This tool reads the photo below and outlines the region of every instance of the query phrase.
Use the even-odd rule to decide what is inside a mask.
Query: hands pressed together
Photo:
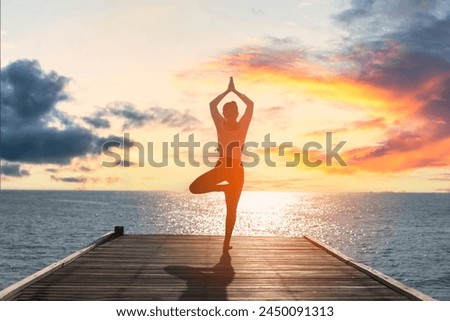
[[[233,77],[230,77],[230,80],[228,85],[227,92],[228,93],[232,92],[235,93],[237,92],[234,85]]]
[[[230,77],[230,79],[227,90],[214,99],[210,104],[211,106],[216,107],[217,107],[217,105],[227,94],[232,93],[236,94],[247,106],[249,106],[253,107],[253,103],[249,98],[237,91],[234,84],[233,77]]]

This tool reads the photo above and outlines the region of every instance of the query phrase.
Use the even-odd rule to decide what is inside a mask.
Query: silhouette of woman
[[[223,246],[224,253],[231,249],[230,241],[236,220],[236,212],[244,181],[244,170],[241,162],[242,150],[250,122],[252,117],[254,104],[250,99],[236,90],[232,77],[230,77],[229,85],[226,91],[215,98],[210,104],[210,110],[217,132],[219,158],[214,168],[200,176],[191,184],[189,188],[192,193],[197,194],[218,191],[224,191],[227,211],[226,215],[225,236]],[[234,93],[246,104],[246,109],[244,114],[238,122],[238,108],[235,100],[224,104],[223,109],[223,117],[218,110],[218,103],[229,93]],[[221,184],[226,181],[228,184]]]

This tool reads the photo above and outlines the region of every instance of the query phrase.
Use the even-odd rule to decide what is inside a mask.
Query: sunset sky
[[[168,166],[155,168],[146,162],[140,167],[137,147],[130,147],[130,163],[110,168],[101,165],[113,159],[100,152],[105,141],[120,141],[126,132],[132,141],[143,144],[147,155],[149,142],[153,143],[154,161],[161,161],[163,142],[171,143],[177,133],[185,142],[191,133],[202,145],[217,138],[209,112],[209,102],[226,89],[229,77],[233,75],[237,89],[255,101],[255,110],[246,141],[259,142],[259,147],[250,150],[263,160],[267,152],[260,145],[267,133],[275,143],[293,142],[283,157],[278,155],[278,148],[271,148],[270,156],[277,166],[271,167],[261,161],[257,166],[246,169],[245,190],[275,190],[341,192],[450,192],[450,1],[417,0],[381,1],[372,0],[304,1],[137,1],[94,0],[90,1],[46,0],[6,1],[1,6],[1,189],[82,189],[187,191],[190,182],[210,167],[203,164],[198,167],[189,165],[187,151],[181,150],[180,158],[186,162],[186,167],[176,166],[171,148],[167,156]],[[292,168],[285,165],[307,143],[313,141],[325,146],[326,131],[332,133],[334,146],[345,140],[339,153],[348,166],[341,166],[335,161],[329,166],[308,167],[302,162]],[[325,160],[324,150],[310,149],[310,160]],[[231,94],[223,102],[237,100],[242,115],[246,106]],[[202,161],[202,148],[197,148],[194,155],[197,161]],[[124,148],[112,148],[123,158]]]

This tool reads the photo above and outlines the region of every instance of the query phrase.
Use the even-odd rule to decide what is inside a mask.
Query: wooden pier
[[[433,299],[341,254],[324,244],[309,237],[294,238],[274,237],[232,237],[233,248],[228,255],[222,255],[222,236],[167,235],[123,235],[123,228],[118,227],[89,246],[11,286],[0,292],[0,300],[429,300]]]

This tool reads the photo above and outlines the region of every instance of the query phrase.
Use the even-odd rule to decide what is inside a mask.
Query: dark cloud
[[[352,1],[349,9],[336,16],[336,20],[345,25],[350,34],[350,39],[343,62],[353,65],[351,77],[375,86],[394,92],[399,96],[408,97],[417,102],[417,107],[403,106],[403,111],[409,112],[409,117],[427,121],[427,125],[413,130],[391,128],[386,131],[387,138],[376,147],[367,147],[364,152],[354,151],[358,158],[363,159],[375,158],[422,148],[431,142],[439,141],[450,137],[450,56],[450,1],[427,1],[403,0],[401,1]],[[416,166],[440,165],[439,160],[433,161],[427,158],[424,163]]]
[[[92,116],[83,118],[83,120],[89,123],[96,128],[106,128],[107,124],[109,128],[109,123],[108,119],[111,117],[117,117],[123,121],[122,130],[128,130],[132,128],[161,124],[170,127],[177,127],[184,131],[190,130],[201,122],[194,116],[190,115],[188,111],[180,112],[174,109],[158,107],[151,107],[144,110],[139,110],[132,104],[128,102],[112,102],[103,109],[97,112]]]
[[[450,97],[450,61],[438,57],[416,52],[409,52],[400,54],[392,59],[389,58],[380,60],[374,59],[363,68],[360,69],[359,79],[372,85],[394,91],[399,95],[403,95],[412,97],[421,102],[421,107],[415,114],[422,116],[432,124],[428,129],[424,128],[422,132],[417,132],[428,138],[422,142],[426,143],[428,139],[441,139],[450,136]],[[405,134],[408,138],[410,133],[404,133],[394,137],[395,142],[399,142],[400,146]],[[388,141],[383,150],[390,146],[395,145]]]
[[[195,117],[190,115],[188,111],[182,113],[174,109],[158,107],[150,107],[147,111],[151,118],[154,123],[158,123],[163,124],[170,127],[179,127],[185,130],[191,130],[201,122]]]
[[[116,183],[121,180],[121,178],[112,176],[103,179],[95,177],[77,176],[68,176],[60,177],[62,176],[51,175],[50,177],[52,181],[65,183],[84,184],[86,183],[95,184],[103,181],[104,182],[108,184],[112,184]]]
[[[438,139],[443,138],[450,136],[450,70],[448,76],[444,81],[439,84],[437,89],[431,93],[429,93],[429,100],[423,107],[420,111],[420,114],[433,121],[434,125],[433,131],[435,132],[434,139]]]
[[[200,122],[187,111],[183,113],[173,109],[158,107],[152,107],[142,111],[135,108],[132,104],[118,102],[110,104],[90,117],[81,118],[92,127],[88,129],[74,123],[70,116],[57,109],[57,104],[71,99],[65,90],[69,78],[58,75],[55,71],[44,72],[36,60],[18,60],[1,69],[1,102],[0,155],[2,160],[12,162],[36,164],[58,164],[63,165],[70,164],[73,158],[99,154],[106,148],[122,148],[126,146],[131,146],[131,141],[123,137],[112,135],[105,137],[98,136],[93,130],[110,127],[109,117],[116,117],[123,120],[123,129],[157,124],[189,130]],[[2,175],[19,177],[29,175],[28,171],[21,169],[19,164],[6,164],[2,169]],[[87,180],[82,177],[57,177],[53,175],[52,179],[57,181],[81,183]],[[57,173],[56,169],[49,168],[48,173]],[[80,171],[88,171],[87,167],[80,167]]]
[[[439,153],[431,153],[426,149],[429,143],[444,143],[450,136],[450,62],[450,1],[434,0],[427,1],[415,0],[385,1],[352,0],[349,8],[334,17],[347,33],[342,51],[343,60],[337,59],[341,67],[352,66],[342,72],[346,76],[396,94],[399,98],[406,97],[415,104],[395,107],[409,118],[390,126],[385,126],[385,139],[374,146],[367,146],[348,151],[347,155],[350,163],[377,170],[402,169],[436,166],[449,166]],[[409,119],[426,123],[418,128],[409,126]],[[414,158],[403,163],[401,155],[407,155],[417,152]],[[391,164],[389,159],[396,159]],[[379,166],[383,160],[384,166]]]
[[[97,115],[98,116],[88,117],[82,117],[83,121],[90,125],[94,128],[110,128],[110,124],[109,120]]]
[[[385,32],[391,32],[395,30],[406,29],[410,29],[414,26],[419,24],[425,26],[429,25],[431,21],[438,19],[442,19],[450,9],[448,1],[444,0],[408,0],[386,1],[364,0],[351,0],[349,7],[333,17],[336,21],[350,27],[352,31],[358,30],[361,33],[374,33],[378,31]],[[376,28],[370,32],[371,27],[378,27]]]
[[[146,123],[151,120],[151,116],[144,112],[140,111],[135,108],[133,104],[125,102],[113,102],[115,103],[110,103],[107,107],[106,113],[117,116],[124,119],[123,129],[128,129],[131,127],[141,127]]]
[[[54,72],[44,73],[41,69],[39,63],[35,60],[18,60],[1,69],[1,98],[2,126],[11,126],[27,124],[35,124],[38,122],[44,122],[47,118],[54,110],[54,106],[59,102],[68,100],[69,96],[64,91],[65,85],[69,82],[68,78],[60,76]],[[4,116],[8,122],[3,121]]]
[[[40,164],[39,163],[69,164],[72,158],[82,156],[92,152],[95,147],[96,137],[90,132],[84,129],[78,127],[68,128],[64,130],[59,130],[52,128],[37,126],[24,126],[14,129],[5,130],[2,127],[1,150],[1,157],[6,160]]]
[[[127,147],[131,147],[133,142],[126,137],[121,137],[113,135],[109,135],[111,136],[98,138],[95,145],[97,146],[95,150],[96,153],[101,153],[102,149],[106,150],[111,147],[121,147],[119,148]]]
[[[374,0],[352,0],[350,8],[345,10],[339,14],[335,16],[335,20],[348,24],[353,23],[357,20],[361,18],[370,16],[372,12],[373,8]]]
[[[60,76],[54,72],[44,73],[36,60],[18,60],[1,69],[1,158],[6,160],[33,163],[58,163],[62,164],[69,163],[72,157],[84,155],[90,151],[94,138],[90,132],[71,123],[69,119],[55,108],[56,104],[69,98],[63,88],[68,83],[68,78]],[[57,121],[65,126],[64,130],[48,126],[49,121]]]
[[[86,183],[88,179],[85,177],[58,177],[54,175],[51,175],[51,179],[55,181],[61,182],[72,183]]]
[[[75,157],[81,157],[89,154],[100,153],[102,143],[111,137],[99,137],[89,130],[76,125],[69,116],[58,110],[56,106],[60,102],[68,100],[69,96],[65,91],[65,86],[69,80],[53,71],[47,73],[43,71],[36,60],[18,60],[1,69],[1,138],[0,143],[1,159],[18,162],[36,163],[68,164]],[[50,126],[50,122],[59,124],[58,128]]]
[[[371,48],[390,39],[401,44],[409,51],[419,52],[437,56],[450,61],[450,20],[450,2],[445,0],[430,0],[426,1],[420,0],[381,1],[365,0],[352,0],[349,8],[334,17],[339,24],[344,27],[348,34],[345,39],[345,43],[350,47],[356,44],[363,44]]]
[[[418,88],[428,81],[434,79],[438,79],[450,74],[450,62],[438,57],[416,52],[401,53],[391,58],[387,52],[383,58],[383,50],[371,53],[372,59],[363,64],[361,63],[359,67],[359,79],[367,81],[378,86],[383,87],[400,90],[409,90]],[[358,58],[355,54],[353,61],[359,63]],[[372,57],[379,54],[379,57]]]
[[[90,172],[91,170],[91,169],[85,166],[81,166],[80,165],[79,170],[85,172]]]
[[[450,91],[450,64],[444,60],[416,54],[410,54],[395,64],[389,64],[385,66],[378,66],[376,73],[363,75],[362,79],[383,88],[394,89],[398,95],[403,95],[413,97],[420,102],[420,109],[411,111],[410,117],[426,120],[427,124],[414,130],[407,130],[394,127],[390,128],[386,131],[387,138],[375,147],[367,147],[360,151],[354,150],[348,153],[355,154],[358,161],[406,152],[421,149],[432,143],[444,140],[450,137]],[[414,167],[439,166],[449,166],[439,159],[433,159],[429,154],[422,162],[416,160]],[[401,124],[406,125],[407,121]]]
[[[378,157],[395,152],[402,152],[417,149],[424,143],[423,138],[420,133],[416,133],[407,131],[401,131],[400,133],[394,134],[381,144],[381,146],[369,153],[364,157]]]
[[[425,52],[431,55],[440,57],[450,62],[450,13],[443,19],[433,20],[426,26],[420,24],[413,26],[413,28],[407,31],[400,31],[392,33],[388,37],[397,41],[405,46],[412,51]]]
[[[2,163],[1,163],[0,167],[0,171],[1,175],[7,176],[18,177],[29,176],[30,174],[28,170],[22,169],[21,168],[20,164]]]
[[[46,171],[50,173],[56,173],[59,171],[57,169],[53,168],[47,168]]]

